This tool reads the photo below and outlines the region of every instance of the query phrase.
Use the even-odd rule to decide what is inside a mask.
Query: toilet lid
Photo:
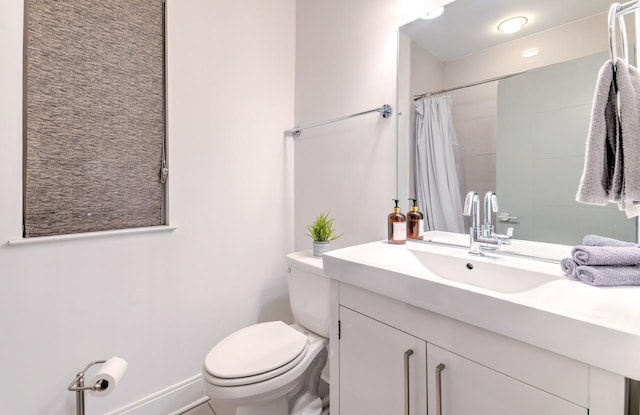
[[[205,370],[215,377],[231,379],[248,377],[272,371],[287,364],[295,359],[306,349],[308,341],[307,336],[280,321],[255,324],[241,329],[230,335],[217,344],[208,354],[205,361]]]

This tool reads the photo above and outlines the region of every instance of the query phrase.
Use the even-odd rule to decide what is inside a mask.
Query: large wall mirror
[[[450,115],[457,140],[456,152],[435,157],[448,165],[457,164],[458,198],[462,203],[467,191],[474,190],[482,197],[489,190],[496,190],[501,211],[514,218],[505,221],[492,217],[499,233],[513,226],[515,239],[578,245],[585,234],[593,233],[630,241],[636,241],[636,219],[629,219],[611,203],[605,207],[578,204],[575,199],[582,171],[594,89],[599,70],[608,58],[607,14],[611,0],[456,0],[446,6],[443,15],[433,20],[418,19],[401,27],[399,33],[398,100],[398,197],[405,200],[416,195],[421,160],[416,160],[417,128],[430,111],[441,111],[437,106],[416,115],[416,104],[421,102],[420,95],[430,102],[446,96],[450,103]],[[509,34],[497,31],[498,23],[512,16],[526,16],[528,20],[520,32]],[[468,232],[469,223],[463,219],[462,232]],[[630,18],[626,28],[633,34],[633,23]],[[441,182],[445,173],[435,170]],[[424,198],[437,197],[426,190]],[[440,128],[429,122],[428,129]],[[447,231],[461,230],[436,228]]]

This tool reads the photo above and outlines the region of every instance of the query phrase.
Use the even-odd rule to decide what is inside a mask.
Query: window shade
[[[26,10],[25,114],[24,237],[30,237],[159,225],[164,223],[164,188],[159,175],[165,139],[164,54],[164,21],[162,0],[111,0],[106,2],[91,0],[28,0]]]

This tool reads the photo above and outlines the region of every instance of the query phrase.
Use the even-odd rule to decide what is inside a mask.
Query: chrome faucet
[[[482,226],[482,237],[490,237],[494,232],[494,227],[492,224],[492,213],[496,213],[499,211],[497,195],[494,191],[488,191],[484,197],[484,223]]]
[[[471,216],[472,220],[472,229],[477,229],[479,225],[480,221],[479,197],[478,193],[474,191],[470,191],[466,196],[463,211],[463,216]]]
[[[513,231],[510,227],[506,235],[495,234],[491,218],[492,213],[498,211],[498,201],[495,192],[490,191],[485,194],[484,201],[484,223],[480,225],[480,205],[478,192],[471,191],[466,195],[463,211],[463,216],[470,216],[472,219],[472,224],[469,231],[470,239],[470,246],[469,253],[473,255],[483,255],[481,248],[498,249],[504,244],[510,244]]]

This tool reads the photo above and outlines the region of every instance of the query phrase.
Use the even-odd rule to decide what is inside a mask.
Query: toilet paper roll
[[[90,392],[93,396],[102,397],[109,395],[116,387],[126,370],[128,363],[123,359],[119,357],[114,357],[107,360],[105,363],[101,365],[96,374],[88,385],[93,385],[100,384],[100,390],[93,390]]]

